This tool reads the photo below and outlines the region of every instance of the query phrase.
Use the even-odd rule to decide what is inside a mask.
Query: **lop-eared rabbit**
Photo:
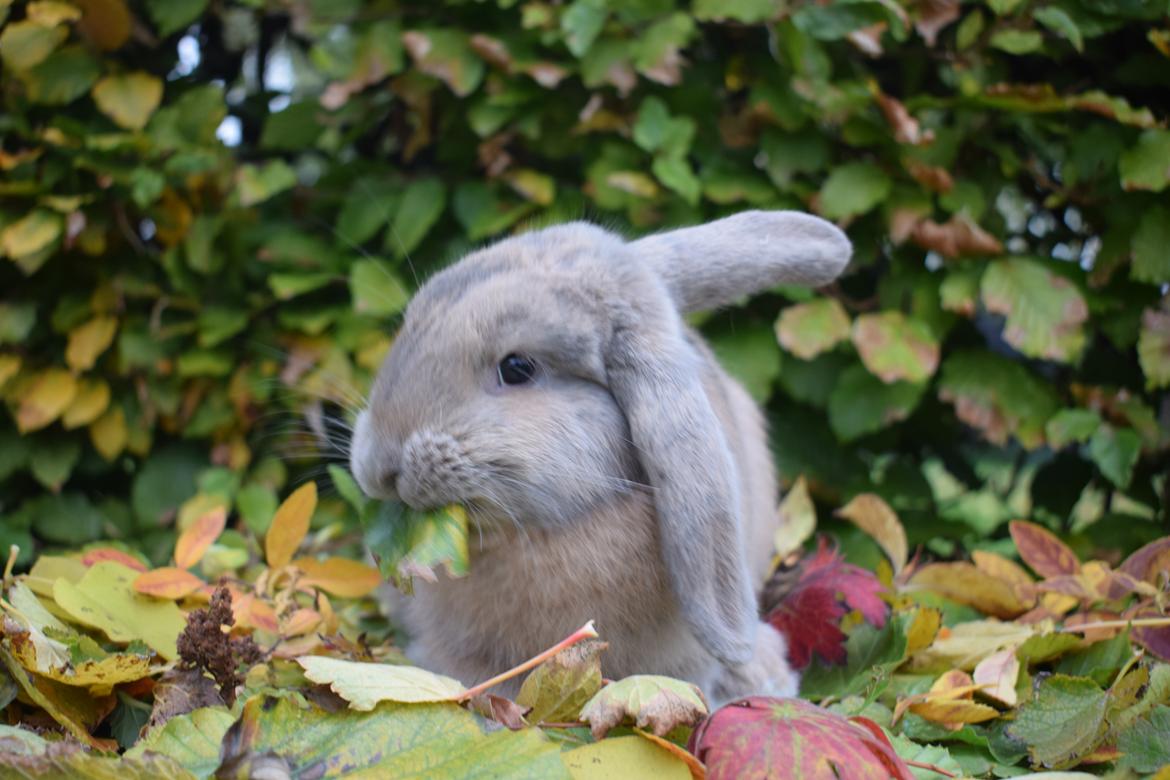
[[[519,663],[563,638],[591,618],[610,647],[603,656],[603,672],[611,679],[644,672],[694,681],[716,703],[747,694],[795,695],[798,679],[786,662],[785,639],[759,617],[756,593],[767,577],[776,522],[777,486],[762,414],[741,386],[727,375],[683,315],[727,305],[756,292],[786,283],[817,287],[834,279],[848,263],[852,246],[839,228],[817,217],[790,211],[753,211],[628,242],[600,227],[580,221],[513,236],[469,255],[431,278],[416,294],[355,426],[351,467],[361,488],[371,496],[425,509],[458,501],[467,507],[472,523],[470,575],[416,583],[416,592],[395,607],[413,639],[406,652],[416,664],[472,684]]]

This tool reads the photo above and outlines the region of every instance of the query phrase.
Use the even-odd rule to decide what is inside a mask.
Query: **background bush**
[[[0,366],[0,540],[23,549],[115,538],[165,560],[179,515],[229,501],[252,531],[262,532],[281,488],[331,460],[346,416],[390,343],[396,318],[418,280],[473,246],[523,226],[587,216],[633,234],[752,208],[805,208],[840,222],[857,246],[852,273],[820,294],[780,289],[702,323],[722,356],[770,411],[779,466],[786,482],[804,473],[820,501],[834,505],[865,489],[879,492],[899,511],[912,537],[940,553],[995,542],[1008,519],[1025,516],[1123,548],[1164,533],[1169,508],[1170,275],[1170,9],[1165,0],[866,0],[823,4],[798,0],[607,0],[474,2],[9,0],[1,3]],[[315,523],[329,534],[348,523],[342,501],[323,502]]]

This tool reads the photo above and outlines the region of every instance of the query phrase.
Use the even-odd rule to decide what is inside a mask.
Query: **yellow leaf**
[[[57,580],[62,579],[74,583],[79,582],[87,570],[85,564],[77,558],[60,556],[42,555],[36,561],[28,574],[25,581],[31,591],[41,596],[51,597],[54,584]]]
[[[202,515],[178,537],[175,547],[174,557],[177,568],[187,569],[199,562],[208,549],[224,530],[226,519],[226,508],[219,507]]]
[[[687,764],[662,748],[636,735],[609,738],[564,752],[561,757],[573,780],[606,780],[612,778],[661,778],[665,780],[690,780],[692,776]]]
[[[63,231],[63,219],[60,215],[46,209],[38,208],[6,227],[0,235],[0,245],[5,253],[14,259],[32,255],[47,249],[60,237]]]
[[[351,710],[370,711],[380,702],[388,701],[408,703],[436,702],[453,700],[463,692],[465,686],[457,680],[430,672],[417,667],[357,662],[318,656],[303,656],[296,659],[305,671],[305,675],[310,681],[320,684],[328,684],[333,691],[350,703]]]
[[[1051,632],[1053,624],[1049,621],[1029,625],[991,620],[983,620],[958,624],[940,633],[932,644],[912,656],[908,669],[912,671],[925,671],[940,668],[974,669],[977,664],[989,655],[1004,648],[1019,645],[1032,636]]]
[[[0,389],[2,389],[10,379],[18,373],[22,365],[22,361],[20,357],[16,355],[0,355]]]
[[[322,622],[322,615],[315,610],[308,608],[301,608],[296,610],[281,623],[280,634],[285,637],[295,637],[303,635],[315,630]]]
[[[102,630],[113,642],[126,643],[136,640],[143,641],[167,661],[177,658],[176,640],[186,625],[186,618],[174,603],[149,598],[134,591],[133,584],[139,573],[123,565],[108,560],[94,564],[76,585],[60,579],[54,583],[53,598],[77,623]]]
[[[978,703],[968,699],[933,699],[911,705],[910,711],[927,720],[955,729],[959,728],[963,724],[984,722],[999,717],[999,712],[990,706]]]
[[[178,600],[194,593],[204,587],[206,583],[195,575],[183,569],[172,567],[164,567],[142,573],[134,580],[133,585],[135,592],[163,600]]]
[[[70,331],[65,356],[67,364],[76,371],[83,371],[92,368],[97,359],[112,343],[117,327],[117,319],[109,316],[97,316]]]
[[[34,376],[25,384],[19,397],[19,407],[16,414],[16,421],[19,432],[23,434],[46,427],[60,417],[72,402],[77,392],[77,381],[71,373],[62,369],[47,369]]]
[[[66,685],[88,688],[94,695],[101,696],[108,695],[116,684],[138,680],[150,675],[151,654],[117,653],[61,666],[49,666],[43,669],[38,668],[38,659],[33,641],[27,633],[8,634],[13,656],[24,668]]]
[[[957,602],[971,606],[986,614],[1001,618],[1014,618],[1025,612],[1035,604],[1035,594],[1020,594],[1012,584],[994,577],[970,563],[960,561],[956,562],[929,564],[918,569],[911,578],[909,583],[913,588],[929,590]]]
[[[144,72],[137,71],[132,73],[104,77],[95,84],[92,91],[93,98],[99,109],[121,127],[130,130],[141,130],[160,105],[163,92],[163,82],[156,77]]]
[[[996,578],[1018,587],[1021,593],[1034,592],[1034,582],[1032,578],[1023,567],[1013,561],[991,552],[981,550],[977,550],[972,553],[972,559],[975,566],[982,571]]]
[[[907,654],[912,654],[931,645],[938,634],[942,624],[942,614],[940,610],[929,607],[916,607],[913,619],[907,632]]]
[[[317,503],[317,490],[315,482],[308,482],[292,493],[277,510],[265,539],[266,559],[270,568],[276,569],[288,564],[307,533],[310,520]]]
[[[0,34],[0,54],[6,67],[19,71],[27,71],[44,61],[65,39],[68,33],[67,29],[46,25],[31,19],[26,19],[8,24]]]
[[[119,405],[107,410],[100,418],[90,425],[89,430],[91,442],[100,455],[107,461],[111,461],[120,455],[127,445],[128,433],[124,411]]]
[[[26,18],[30,20],[49,27],[55,26],[63,23],[76,21],[81,18],[81,11],[75,5],[57,0],[35,0],[26,6]]]
[[[774,543],[776,554],[783,559],[799,549],[815,530],[817,521],[815,508],[809,495],[806,480],[801,475],[784,497],[778,509],[780,522],[774,535]]]
[[[896,514],[885,501],[875,494],[867,493],[857,496],[836,512],[837,516],[850,520],[877,541],[889,558],[894,568],[895,576],[904,566],[908,556],[908,545],[904,529]]]
[[[110,397],[110,388],[104,380],[98,379],[83,379],[79,383],[77,392],[73,400],[64,413],[62,421],[64,427],[71,430],[92,423],[105,412],[109,405]]]
[[[323,561],[307,558],[298,559],[292,563],[304,573],[301,583],[315,587],[342,598],[358,598],[368,595],[382,583],[382,578],[377,570],[353,560],[337,557],[332,557]]]

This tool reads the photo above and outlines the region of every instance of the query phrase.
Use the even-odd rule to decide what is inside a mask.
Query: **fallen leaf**
[[[595,739],[602,739],[608,731],[628,720],[640,728],[646,728],[656,735],[663,736],[679,726],[694,726],[709,712],[701,691],[691,683],[668,677],[652,675],[633,675],[606,685],[587,702],[580,713],[580,719],[589,724]]]
[[[802,475],[787,492],[778,508],[779,521],[774,536],[775,553],[782,559],[799,550],[816,529],[816,518],[815,507],[809,495],[806,481]]]
[[[199,516],[179,537],[175,545],[174,558],[177,568],[187,569],[198,563],[203,557],[207,550],[223,532],[226,522],[226,508],[221,506],[213,509]]]
[[[1015,707],[1018,702],[1016,685],[1020,669],[1020,664],[1014,647],[1007,647],[985,658],[976,665],[973,674],[974,682],[983,686],[982,691],[988,697],[1008,707]]]
[[[1034,636],[1046,634],[1051,628],[1049,624],[1026,625],[989,620],[980,620],[960,623],[940,633],[932,644],[912,656],[906,670],[916,672],[954,669],[973,670],[984,658],[1008,647],[1023,645]],[[1054,635],[1071,639],[1077,644],[1076,638],[1066,635]]]
[[[1093,752],[1105,734],[1105,720],[1109,696],[1091,679],[1055,674],[1044,679],[1039,684],[1035,698],[1021,706],[1014,721],[1007,727],[1007,734],[1026,745],[1034,762],[1045,767],[1058,768],[1073,764],[1080,758]]]
[[[528,709],[507,698],[489,693],[484,693],[473,697],[467,703],[470,709],[512,730],[518,730],[530,727],[525,717],[528,713]]]
[[[133,587],[136,592],[159,599],[170,600],[180,600],[196,592],[205,587],[207,583],[187,570],[174,567],[164,567],[142,573],[134,580]]]
[[[851,521],[875,540],[887,555],[893,567],[896,576],[905,565],[908,555],[908,545],[904,529],[896,514],[880,496],[872,493],[864,493],[856,496],[845,506],[836,511],[835,515]]]
[[[79,560],[86,567],[90,567],[101,561],[112,561],[139,572],[145,572],[149,568],[142,561],[125,551],[109,547],[95,547],[87,550],[81,554]]]
[[[451,701],[458,697],[466,688],[459,681],[415,667],[373,663],[364,663],[320,656],[303,656],[296,659],[305,672],[305,676],[313,682],[327,685],[350,704],[351,709],[370,712],[380,702],[388,701],[413,703]]]
[[[691,736],[688,748],[706,766],[710,780],[730,780],[742,778],[797,777],[807,780],[834,780],[845,777],[855,780],[912,780],[914,776],[877,725],[863,718],[847,719],[803,700],[749,697],[720,708],[702,723]]]
[[[973,693],[978,687],[968,674],[960,670],[953,670],[940,676],[920,701],[910,704],[909,710],[922,718],[942,725],[952,730],[956,730],[969,723],[981,723],[999,717],[999,712],[993,708],[973,701]]]
[[[1021,594],[1013,584],[988,573],[967,562],[953,562],[928,564],[916,570],[910,579],[908,585],[937,593],[959,603],[971,606],[986,614],[1001,618],[1014,618],[1024,613],[1035,604],[1036,596],[1032,592],[1030,600],[1025,594]]]
[[[303,558],[293,561],[292,565],[304,573],[300,582],[327,592],[332,595],[342,598],[361,598],[373,592],[383,581],[378,571],[357,561],[338,557],[331,557],[324,560]]]
[[[585,640],[556,654],[532,671],[524,681],[515,702],[530,709],[529,716],[532,723],[575,721],[583,708],[602,687],[600,656],[608,645],[601,640]]]
[[[856,609],[872,625],[882,627],[887,620],[887,606],[879,595],[886,589],[872,573],[849,564],[822,538],[817,551],[800,562],[797,579],[774,607],[767,612],[766,620],[786,637],[789,661],[797,669],[808,666],[814,653],[827,663],[842,663],[846,660],[845,635],[839,626],[847,608]]]
[[[287,565],[308,532],[310,520],[317,503],[317,488],[315,482],[307,482],[288,496],[278,509],[265,537],[266,560],[270,568],[276,569]]]
[[[561,756],[573,780],[602,780],[622,778],[662,778],[666,780],[689,780],[692,776],[687,765],[669,752],[636,735],[628,735],[603,740],[566,751]]]
[[[1080,572],[1080,562],[1072,550],[1048,530],[1034,523],[1019,520],[1010,522],[1009,531],[1023,561],[1039,575],[1046,578],[1062,575],[1073,575]]]

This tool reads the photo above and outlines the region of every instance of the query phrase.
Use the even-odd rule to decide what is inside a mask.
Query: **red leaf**
[[[1063,575],[1074,575],[1080,572],[1080,562],[1072,550],[1048,530],[1034,523],[1023,521],[1012,521],[1009,527],[1010,533],[1023,560],[1039,575],[1045,578]]]
[[[1145,545],[1133,553],[1120,565],[1119,570],[1137,579],[1152,582],[1156,581],[1157,570],[1151,571],[1152,566],[1166,553],[1170,553],[1170,537],[1164,537]]]
[[[863,719],[856,723],[802,700],[765,697],[750,697],[730,704],[716,711],[693,732],[688,747],[706,766],[709,780],[752,780],[775,777],[796,778],[803,780],[835,780],[842,777],[857,780],[911,780],[913,775],[877,726]]]
[[[1132,636],[1134,641],[1162,660],[1170,662],[1170,626],[1139,626],[1132,629]],[[1156,611],[1151,610],[1139,613],[1136,617],[1141,618],[1166,618]]]
[[[822,536],[816,552],[804,559],[800,565],[800,574],[793,587],[767,616],[767,621],[787,637],[789,660],[794,668],[801,669],[808,665],[814,652],[826,663],[843,663],[846,659],[844,644],[845,636],[839,627],[847,609],[855,609],[869,622],[878,627],[885,625],[888,605],[879,597],[885,588],[872,573],[846,563]]]

